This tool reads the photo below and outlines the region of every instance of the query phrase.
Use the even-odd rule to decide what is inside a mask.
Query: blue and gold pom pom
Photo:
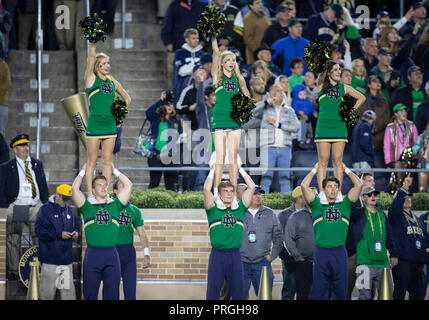
[[[316,72],[314,73],[319,74],[325,72],[327,68],[327,64],[330,59],[329,53],[329,49],[328,45],[326,41],[318,41],[314,40],[306,44],[304,48],[305,53],[303,59],[309,71]]]
[[[206,37],[211,39],[217,37],[219,33],[223,30],[225,25],[226,19],[225,15],[218,9],[212,5],[208,5],[205,9],[200,15],[197,25],[197,29]]]
[[[353,98],[347,95],[345,95],[339,107],[339,113],[342,119],[342,120],[346,122],[347,128],[353,128],[359,120],[359,116],[354,107],[355,102]]]
[[[253,115],[253,110],[255,107],[256,100],[250,97],[245,95],[240,91],[231,97],[232,108],[231,113],[232,119],[234,119],[237,123],[241,125],[246,123],[252,119]]]
[[[105,34],[107,25],[103,21],[95,12],[92,16],[87,16],[81,21],[79,23],[82,33],[85,39],[90,41],[92,43],[96,43],[100,41],[104,42],[106,38]]]
[[[111,112],[115,119],[116,123],[117,126],[121,124],[125,118],[128,113],[128,109],[127,105],[125,101],[117,97],[114,100],[111,108]]]

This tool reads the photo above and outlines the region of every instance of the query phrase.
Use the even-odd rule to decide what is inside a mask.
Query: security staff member
[[[29,136],[26,134],[21,134],[12,139],[9,146],[15,154],[14,158],[0,166],[0,209],[0,214],[7,217],[7,246],[6,250],[8,269],[8,279],[13,280],[18,278],[18,265],[20,256],[21,240],[21,234],[24,232],[31,234],[33,238],[33,244],[37,244],[37,239],[34,232],[34,224],[38,210],[42,204],[48,202],[48,188],[43,166],[41,161],[30,157],[29,152]]]

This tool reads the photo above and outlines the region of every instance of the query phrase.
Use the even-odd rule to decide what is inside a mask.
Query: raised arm
[[[85,163],[82,168],[78,175],[73,182],[72,187],[72,199],[76,207],[80,207],[84,204],[85,200],[85,196],[83,192],[80,189],[81,184],[86,171],[86,163]]]
[[[355,202],[359,199],[363,185],[363,183],[361,179],[349,169],[346,167],[344,163],[342,163],[343,168],[344,172],[348,175],[354,185],[354,187],[350,189],[349,194],[348,192],[348,197],[350,201]]]
[[[243,178],[248,188],[246,190],[243,194],[242,196],[242,200],[243,204],[247,207],[249,207],[254,193],[255,188],[255,184],[252,179],[243,168],[240,168],[239,171]]]
[[[314,167],[301,182],[301,187],[304,199],[305,199],[306,203],[311,203],[314,199],[316,195],[316,194],[313,189],[309,188],[312,180],[318,169],[318,162],[317,162]]]
[[[203,189],[204,191],[204,205],[206,209],[209,209],[213,207],[214,205],[214,198],[213,194],[211,190],[213,185],[214,170],[212,167],[205,181]]]
[[[122,183],[124,187],[123,188],[118,194],[117,196],[120,201],[123,205],[127,205],[129,201],[132,191],[133,183],[129,180],[130,179],[114,167],[113,163],[112,162],[112,167],[113,173]]]
[[[94,43],[90,43],[90,47],[89,56],[87,57],[87,61],[85,73],[84,77],[85,85],[86,88],[90,88],[93,84],[95,80],[96,76],[94,73],[94,69],[96,52],[96,44]]]
[[[212,38],[212,48],[213,52],[212,59],[212,64],[211,73],[213,81],[213,84],[216,84],[218,80],[217,77],[217,72],[219,61],[219,49],[218,45],[217,40],[216,38]]]

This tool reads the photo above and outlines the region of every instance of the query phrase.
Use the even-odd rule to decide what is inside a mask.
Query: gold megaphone
[[[39,300],[40,298],[39,283],[39,271],[40,263],[37,257],[35,257],[32,262],[29,263],[30,267],[31,267],[29,283],[26,299],[27,300]]]
[[[89,109],[87,95],[81,92],[68,97],[61,100],[61,103],[71,122],[75,130],[78,135],[80,140],[85,148],[86,150],[86,130],[88,118],[88,111]]]
[[[262,269],[259,287],[258,294],[258,300],[272,300],[272,295],[269,278],[268,271],[268,267],[263,265]]]
[[[382,272],[382,276],[381,278],[379,292],[378,296],[378,300],[392,300],[392,295],[390,281],[390,276],[389,278],[390,273],[388,268],[383,268]]]

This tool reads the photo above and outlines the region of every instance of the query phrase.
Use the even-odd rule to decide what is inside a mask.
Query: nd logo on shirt
[[[329,223],[333,222],[335,223],[339,221],[341,217],[341,214],[338,208],[330,208],[325,211],[325,215],[324,219]]]
[[[235,82],[227,80],[225,80],[224,85],[225,90],[228,92],[234,92],[237,88],[237,84]]]
[[[127,226],[131,224],[131,215],[126,213],[126,212],[121,211],[120,213],[119,224],[122,226]]]
[[[111,94],[113,93],[113,89],[112,85],[108,82],[104,82],[100,84],[100,90],[105,94]]]
[[[222,218],[222,225],[226,228],[233,228],[237,222],[237,221],[236,217],[232,214],[230,213],[226,213]]]
[[[95,217],[96,215],[95,221],[100,225],[106,224],[107,225],[110,221],[110,215],[108,211],[106,210],[100,210],[96,213]]]

